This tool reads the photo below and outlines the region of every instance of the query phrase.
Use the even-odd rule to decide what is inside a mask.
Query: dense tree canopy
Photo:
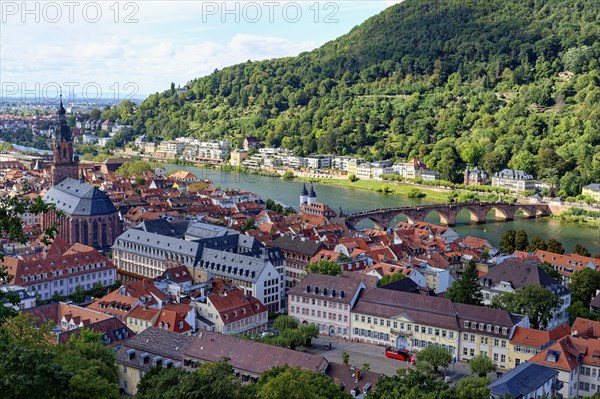
[[[492,306],[506,310],[512,313],[522,314],[526,314],[529,318],[532,327],[536,329],[545,329],[555,312],[560,309],[562,301],[558,296],[551,291],[539,285],[529,285],[523,289],[519,289],[515,293],[507,292],[494,296],[492,300]]]
[[[388,9],[338,39],[297,57],[245,63],[229,67],[189,82],[189,90],[179,93],[174,90],[153,94],[132,113],[127,109],[105,111],[103,117],[120,117],[132,123],[137,134],[145,133],[149,140],[171,139],[180,135],[188,135],[209,139],[227,137],[239,144],[246,135],[256,136],[270,146],[281,146],[301,155],[315,153],[357,154],[370,160],[421,156],[429,167],[439,170],[443,179],[458,180],[465,164],[479,164],[491,174],[507,166],[526,170],[561,188],[567,195],[578,193],[582,185],[600,180],[600,68],[600,34],[597,19],[600,3],[595,0],[580,0],[575,8],[570,0],[529,1],[523,0],[471,2],[444,0],[435,3],[409,0]]]

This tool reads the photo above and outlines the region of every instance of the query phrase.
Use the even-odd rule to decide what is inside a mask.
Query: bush
[[[355,174],[351,174],[348,176],[348,180],[351,182],[357,182],[355,181],[359,180],[356,176]]]
[[[427,194],[420,190],[416,188],[411,188],[408,192],[408,197],[411,198],[425,198]]]

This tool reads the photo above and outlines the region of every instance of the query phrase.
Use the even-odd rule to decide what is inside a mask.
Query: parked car
[[[386,357],[409,362],[413,364],[416,362],[416,358],[414,354],[413,354],[408,351],[401,349],[396,349],[389,347],[385,349],[385,355]]]

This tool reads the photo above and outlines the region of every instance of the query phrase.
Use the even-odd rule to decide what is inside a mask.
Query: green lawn
[[[387,186],[392,190],[392,194],[398,194],[406,197],[411,188],[416,188],[427,194],[427,195],[424,199],[434,202],[445,203],[447,202],[447,192],[426,187],[403,183],[378,181],[362,180],[351,182],[346,179],[318,179],[319,183],[324,184],[334,185],[374,191],[379,191],[382,186]]]

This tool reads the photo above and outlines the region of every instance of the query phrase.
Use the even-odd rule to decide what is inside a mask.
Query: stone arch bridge
[[[506,221],[513,220],[516,212],[522,211],[525,218],[532,218],[540,216],[545,216],[553,213],[550,207],[544,204],[512,204],[501,202],[490,203],[479,202],[475,203],[466,203],[443,205],[431,205],[391,208],[377,209],[355,213],[346,216],[346,220],[347,224],[353,227],[363,220],[368,219],[374,223],[377,229],[387,229],[394,218],[399,215],[405,215],[409,222],[423,221],[428,214],[433,212],[439,214],[441,223],[450,226],[454,226],[459,212],[466,210],[469,212],[471,220],[480,223],[486,223],[486,214],[494,209],[496,217]]]

